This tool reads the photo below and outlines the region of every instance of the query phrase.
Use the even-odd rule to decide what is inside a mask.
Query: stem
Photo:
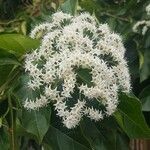
[[[131,22],[129,19],[117,16],[114,15],[107,12],[102,12],[103,15],[107,15],[107,16],[115,18],[126,22]]]
[[[13,72],[10,73],[7,80],[0,88],[0,95],[2,91],[3,92],[8,85],[16,78],[19,73],[19,71],[16,72],[16,74],[15,72],[13,76],[12,74]],[[12,75],[12,77],[10,79],[9,76]]]
[[[16,20],[12,20],[7,22],[0,22],[0,25],[8,25],[12,24],[16,22],[20,22],[24,20],[22,19],[14,19]]]
[[[11,136],[11,140],[12,150],[16,150],[15,147],[15,136],[14,131],[15,127],[14,122],[13,109],[12,102],[10,94],[8,96],[8,102],[10,111],[11,121],[11,128],[10,132]]]

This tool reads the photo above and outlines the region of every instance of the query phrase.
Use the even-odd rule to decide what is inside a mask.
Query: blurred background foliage
[[[150,20],[150,17],[146,16],[145,8],[150,2],[147,0],[78,0],[55,0],[0,0],[0,99],[0,150],[6,150],[10,149],[10,141],[12,141],[12,134],[16,134],[20,142],[16,144],[16,149],[26,150],[27,149],[31,149],[39,150],[43,148],[46,150],[70,150],[72,143],[75,150],[90,150],[90,148],[97,150],[101,149],[104,150],[125,150],[129,149],[129,137],[119,128],[114,119],[106,120],[99,126],[98,124],[94,124],[88,121],[82,122],[80,127],[72,131],[66,131],[66,129],[62,129],[53,117],[54,112],[50,108],[47,110],[43,110],[36,112],[30,112],[23,109],[19,101],[17,97],[24,99],[22,92],[30,93],[26,87],[18,87],[18,85],[13,88],[17,91],[20,90],[18,93],[16,92],[17,96],[11,93],[11,97],[5,95],[5,91],[1,90],[3,86],[8,79],[7,77],[11,77],[12,80],[16,79],[18,73],[16,70],[22,71],[20,68],[20,51],[15,51],[15,49],[20,50],[24,47],[24,51],[29,48],[34,48],[38,47],[38,41],[33,41],[24,37],[16,35],[16,37],[11,38],[11,34],[18,34],[28,36],[31,30],[35,25],[48,20],[49,16],[58,10],[62,10],[73,14],[76,12],[82,12],[87,11],[96,16],[101,23],[108,23],[111,28],[122,36],[126,50],[126,58],[127,58],[131,75],[133,91],[134,95],[140,99],[144,116],[149,126],[150,126],[150,28],[144,36],[140,32],[134,33],[132,29],[135,23],[140,20]],[[16,54],[2,51],[2,49],[11,49],[14,50]],[[15,84],[16,85],[21,80],[26,83],[26,77],[22,76]],[[14,124],[16,127],[14,132],[9,127],[10,123],[10,127]],[[13,84],[13,82],[9,83],[6,89],[10,91],[9,86]],[[12,44],[16,44],[17,46],[12,49]],[[52,120],[50,125],[50,114],[52,114],[51,120]],[[17,39],[19,43],[13,43]],[[94,134],[90,131],[92,127]],[[13,118],[15,118],[15,124],[13,122]],[[19,37],[23,41],[19,41]],[[133,98],[128,98],[132,101]],[[6,42],[8,38],[9,42]],[[126,100],[126,97],[122,98]],[[88,126],[85,126],[87,122]]]

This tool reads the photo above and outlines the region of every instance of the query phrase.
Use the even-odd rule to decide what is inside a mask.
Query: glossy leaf
[[[73,15],[77,12],[76,11],[78,3],[78,0],[66,0],[60,7],[60,8],[64,13],[68,13]]]
[[[139,97],[142,103],[142,110],[145,111],[150,111],[150,85],[145,88],[143,90],[140,94]]]
[[[149,60],[150,56],[150,52],[148,48],[146,51],[145,49],[144,56],[144,62],[140,71],[140,78],[141,82],[147,79],[150,75],[150,66],[149,68],[150,64],[150,58]]]
[[[10,53],[14,54],[18,56],[20,56],[33,49],[36,49],[39,45],[39,41],[34,39],[32,39],[28,37],[18,34],[4,34],[0,35],[0,49],[7,51]]]
[[[88,141],[90,143],[91,149],[96,150],[113,150],[111,149],[117,150],[115,149],[128,150],[129,148],[129,144],[127,138],[124,134],[122,134],[117,130],[117,126],[116,126],[111,118],[109,118],[110,120],[106,122],[103,121],[102,123],[100,120],[100,122],[96,124],[93,122],[89,120],[82,121],[81,125],[81,129],[85,137]]]
[[[2,58],[0,58],[0,66],[5,65],[12,65],[10,64],[15,65],[21,65],[21,63],[20,63],[15,59],[11,58],[7,58],[6,56],[6,58],[4,57]]]
[[[43,138],[48,130],[50,124],[50,120],[51,110],[48,106],[47,110],[45,107],[44,109],[40,109],[37,111],[31,110],[33,111],[25,110],[23,108],[21,119],[22,117],[21,122],[22,122],[21,124],[26,131],[27,132],[33,135],[35,135],[39,142],[40,143],[42,142]]]
[[[16,67],[17,66],[21,65],[19,61],[18,61],[16,57],[7,51],[0,49],[0,86],[6,82],[8,78],[9,74],[13,68],[15,64]]]
[[[50,123],[51,109],[48,105],[47,107],[42,108],[38,110],[27,110],[22,108],[22,113],[20,117],[21,126],[25,129],[27,133],[29,133],[33,135],[38,139],[39,143],[41,143],[43,139],[43,138],[48,130]],[[19,100],[22,106],[24,102],[27,98],[28,98],[34,101],[34,96],[39,93],[37,93],[28,88],[27,83],[29,79],[28,76],[22,76],[20,80],[21,84],[19,89],[15,94],[15,95]]]
[[[80,83],[81,81],[81,85],[83,83],[88,85],[89,87],[93,85],[92,81],[91,83],[92,79],[92,76],[89,69],[83,69],[81,68],[76,70],[77,76],[77,81],[78,79]]]
[[[49,129],[49,130],[44,138],[44,141],[43,142],[49,145],[50,145],[51,149],[54,150],[91,150],[91,149],[81,144],[68,136],[62,132],[55,128],[51,126]]]
[[[117,113],[117,115],[115,114],[116,119],[119,124],[122,128],[127,134],[130,138],[150,138],[150,130],[146,123],[143,115],[141,109],[141,105],[140,101],[136,98],[128,95],[122,94],[121,93],[119,100],[120,98],[120,102],[118,107],[118,111],[119,115]]]

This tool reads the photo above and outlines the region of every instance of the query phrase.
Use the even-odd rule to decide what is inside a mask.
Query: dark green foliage
[[[118,108],[118,112],[116,112],[115,116],[119,124],[122,128],[127,134],[130,138],[150,138],[150,130],[148,126],[147,126],[143,115],[141,109],[141,104],[139,100],[132,96],[128,96],[124,94],[121,94],[120,97],[120,102]]]

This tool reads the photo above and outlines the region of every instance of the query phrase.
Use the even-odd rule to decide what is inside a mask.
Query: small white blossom
[[[48,29],[50,25],[48,24],[50,23],[45,23],[35,26],[34,30],[32,30],[31,34],[30,32],[30,37],[33,38],[37,38],[38,34],[42,34],[40,36],[44,34],[44,31],[45,33]]]
[[[24,104],[24,107],[28,109],[34,109],[32,110],[37,109],[38,109],[47,105],[49,102],[47,98],[45,96],[41,95],[40,98],[36,98],[36,100],[34,101],[32,101],[28,99],[27,98]]]
[[[137,33],[141,27],[141,31],[142,35],[145,35],[148,30],[150,27],[150,20],[140,20],[142,21],[137,21],[135,25],[134,25],[132,29],[134,30],[132,31]],[[145,9],[148,16],[150,15],[150,4],[148,4]]]
[[[104,118],[103,117],[102,111],[101,111],[94,109],[93,110],[93,106],[92,108],[88,108],[85,110],[85,114],[92,120],[98,121]]]
[[[129,92],[131,88],[130,85],[130,78],[126,60],[124,58],[125,50],[121,38],[118,34],[112,32],[107,24],[98,24],[96,19],[86,12],[75,17],[59,12],[52,15],[52,17],[50,21],[35,27],[31,33],[31,38],[37,38],[41,32],[41,44],[39,48],[31,53],[26,55],[25,66],[25,71],[31,76],[27,86],[33,90],[42,90],[40,96],[34,100],[26,99],[24,106],[28,109],[38,109],[41,107],[46,106],[49,102],[53,103],[58,116],[62,118],[62,122],[68,129],[76,127],[84,115],[95,121],[102,120],[103,118],[113,114],[116,110],[118,103],[118,91]],[[84,73],[84,69],[88,70],[91,81],[77,71],[81,69]],[[95,108],[92,102],[96,102],[102,105],[106,109],[99,108]]]
[[[133,27],[133,31],[136,32],[138,32],[139,27],[143,27],[142,30],[142,35],[146,35],[145,34],[147,31],[149,27],[150,29],[150,20],[145,21],[147,20],[141,20],[143,21],[138,21]]]
[[[145,9],[146,9],[147,15],[150,15],[150,4],[148,4]]]

